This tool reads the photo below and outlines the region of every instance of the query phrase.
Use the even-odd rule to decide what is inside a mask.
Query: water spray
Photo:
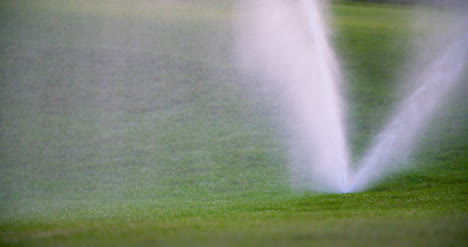
[[[344,106],[340,90],[342,78],[337,58],[329,40],[324,1],[312,0],[287,1],[283,0],[261,0],[253,2],[243,1],[241,10],[247,13],[240,18],[245,21],[238,27],[237,58],[241,66],[262,75],[269,87],[279,88],[282,93],[282,102],[286,110],[286,124],[291,132],[290,146],[291,168],[293,178],[299,180],[303,179],[308,189],[319,191],[337,193],[355,192],[365,190],[388,174],[397,170],[398,166],[410,153],[423,128],[447,95],[461,80],[467,59],[466,18],[460,23],[458,30],[436,33],[441,36],[451,32],[456,34],[450,36],[451,40],[430,63],[420,63],[418,67],[424,67],[425,71],[411,78],[412,82],[418,82],[416,88],[397,109],[387,125],[377,137],[358,165],[358,171],[351,173],[351,164],[344,120]]]

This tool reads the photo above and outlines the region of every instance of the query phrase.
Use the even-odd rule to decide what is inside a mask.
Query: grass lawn
[[[281,113],[273,95],[263,94],[261,86],[253,78],[241,75],[232,62],[231,7],[226,1],[190,3],[186,1],[163,1],[153,4],[148,1],[80,1],[39,0],[35,1],[1,1],[0,11],[0,246],[349,246],[466,246],[468,242],[468,172],[468,138],[466,96],[466,83],[450,99],[443,114],[437,115],[414,155],[406,162],[412,167],[404,173],[394,174],[368,192],[345,194],[322,194],[293,191],[290,187]],[[399,95],[394,94],[401,69],[408,55],[410,9],[399,6],[337,4],[332,7],[335,45],[342,57],[348,80],[346,89],[350,124],[349,131],[354,153],[359,155],[382,125]]]

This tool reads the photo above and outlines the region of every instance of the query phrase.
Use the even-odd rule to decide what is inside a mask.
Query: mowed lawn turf
[[[287,149],[279,102],[252,77],[241,75],[234,65],[231,52],[233,39],[231,3],[223,1],[200,1],[196,4],[179,1],[161,1],[155,4],[145,1],[1,1],[0,6],[0,146],[0,245],[5,246],[467,246],[467,219],[468,110],[463,96],[468,92],[466,82],[450,98],[442,114],[438,114],[413,155],[404,165],[410,167],[404,172],[387,177],[382,183],[365,192],[346,194],[323,194],[293,191],[289,186]],[[385,5],[334,4],[332,8],[333,38],[345,68],[350,140],[357,159],[385,121],[399,97],[396,93],[405,61],[409,59],[409,21],[412,13],[408,7]]]

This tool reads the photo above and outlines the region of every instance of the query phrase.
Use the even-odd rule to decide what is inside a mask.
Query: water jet
[[[345,106],[341,91],[343,80],[339,62],[330,41],[329,28],[326,22],[327,7],[323,1],[313,0],[290,1],[276,0],[254,2],[241,1],[240,8],[242,24],[237,25],[237,43],[236,56],[238,64],[249,72],[262,75],[266,83],[282,92],[280,100],[285,107],[285,122],[289,132],[289,150],[291,174],[296,183],[307,189],[324,192],[339,193],[356,192],[368,189],[387,175],[400,169],[398,164],[410,155],[426,124],[440,107],[447,95],[462,82],[467,58],[467,19],[451,14],[451,21],[442,29],[432,33],[432,40],[439,36],[447,37],[449,41],[430,45],[431,59],[407,65],[425,69],[409,77],[408,83],[415,84],[414,88],[394,111],[392,116],[357,165],[356,172],[351,169],[352,165],[347,137],[345,121]]]

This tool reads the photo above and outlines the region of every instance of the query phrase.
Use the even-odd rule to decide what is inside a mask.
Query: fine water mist
[[[242,0],[235,6],[239,16],[234,25],[234,52],[233,45],[231,0],[172,1],[3,0],[0,9],[0,50],[2,60],[0,72],[0,220],[36,219],[46,222],[50,219],[80,219],[126,217],[128,212],[140,215],[140,205],[149,209],[144,218],[159,217],[151,212],[170,215],[177,209],[191,211],[192,205],[230,205],[232,200],[273,198],[290,192],[289,182],[297,189],[334,193],[356,192],[368,189],[390,174],[407,167],[405,160],[417,146],[432,116],[444,109],[442,104],[466,79],[467,20],[461,11],[433,11],[435,16],[411,33],[427,42],[406,51],[414,60],[407,61],[397,81],[407,89],[379,134],[356,163],[352,162],[348,134],[347,107],[354,102],[345,102],[343,90],[347,81],[342,72],[341,60],[334,51],[326,1],[318,0]],[[284,136],[276,134],[278,117],[283,121]],[[251,74],[238,73],[239,67]],[[269,99],[275,100],[274,104],[264,104]],[[228,57],[235,55],[235,65]],[[289,155],[284,155],[284,142]]]
[[[424,49],[420,49],[412,55],[419,58],[406,64],[410,75],[405,77],[404,83],[410,90],[397,107],[388,122],[356,165],[353,172],[347,144],[344,117],[345,109],[341,95],[342,80],[339,65],[331,44],[324,1],[307,0],[301,1],[289,1],[275,0],[240,4],[240,22],[237,26],[238,41],[236,54],[239,65],[251,73],[260,74],[270,87],[280,91],[290,137],[290,165],[294,183],[316,191],[342,193],[366,190],[386,176],[405,167],[401,165],[415,147],[424,130],[451,91],[462,82],[467,58],[467,18],[463,17],[465,13],[456,13],[448,9],[437,11],[433,10],[440,19],[425,20],[425,24],[414,30],[415,41],[424,34]],[[419,16],[415,14],[413,21],[420,23]],[[440,37],[445,37],[441,43]]]
[[[242,163],[253,156],[258,164],[267,163],[266,151],[262,148],[265,134],[257,130],[256,122],[247,120],[249,102],[240,100],[243,96],[228,64],[219,61],[228,57],[229,2],[223,1],[205,1],[194,3],[183,1],[153,1],[31,0],[27,1],[3,0],[0,5],[0,51],[2,62],[0,71],[0,219],[41,217],[52,218],[58,214],[62,216],[106,217],[110,214],[122,216],[124,210],[115,206],[134,202],[150,200],[154,202],[150,207],[162,212],[172,204],[181,207],[180,199],[211,201],[206,198],[222,197],[253,188],[276,191],[282,184],[283,170],[249,163],[249,169]],[[256,174],[275,176],[275,182],[263,183]]]

